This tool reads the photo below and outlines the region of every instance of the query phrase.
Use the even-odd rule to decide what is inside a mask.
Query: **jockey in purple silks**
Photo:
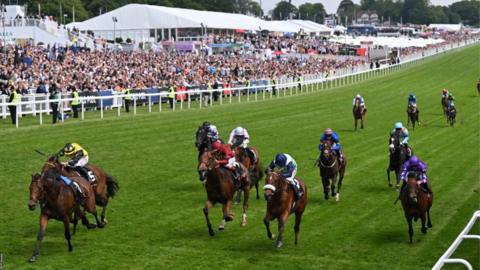
[[[427,165],[416,156],[412,156],[409,160],[404,163],[401,175],[401,179],[403,180],[402,188],[401,191],[406,185],[407,177],[410,172],[414,172],[418,173],[417,183],[418,182],[419,182],[423,189],[424,189],[430,193],[432,193],[427,177],[426,173],[427,173]]]

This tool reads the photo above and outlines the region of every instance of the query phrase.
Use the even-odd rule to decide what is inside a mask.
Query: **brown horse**
[[[331,190],[331,196],[335,197],[336,201],[339,201],[340,195],[340,191],[342,184],[345,172],[346,164],[346,156],[341,164],[336,152],[332,149],[332,145],[330,141],[326,141],[328,142],[323,143],[324,147],[319,156],[317,162],[320,169],[320,173],[324,190],[324,196],[325,200],[329,200],[329,193]],[[335,192],[335,186],[337,182],[337,176],[338,178],[338,185],[337,192]]]
[[[407,109],[407,125],[409,125],[411,121],[413,129],[413,130],[415,129],[415,125],[418,121],[419,123],[419,111],[416,105],[409,105]]]
[[[365,124],[365,116],[367,109],[360,105],[360,99],[356,99],[353,107],[353,111],[355,130],[357,130],[357,124],[358,120],[361,120],[361,127],[359,128],[363,129]]]
[[[307,188],[304,181],[297,179],[303,191],[303,195],[295,203],[295,192],[286,180],[279,174],[275,172],[270,172],[266,177],[265,181],[264,192],[265,199],[267,200],[267,211],[264,220],[267,232],[267,237],[273,240],[274,236],[270,230],[270,221],[277,219],[278,221],[278,235],[276,245],[277,249],[283,247],[283,236],[284,226],[290,214],[295,213],[295,223],[294,227],[295,237],[295,245],[298,245],[298,237],[300,229],[300,225],[302,216],[307,204]]]
[[[207,151],[202,154],[199,164],[198,169],[200,180],[204,183],[207,194],[207,200],[203,209],[204,214],[206,218],[207,225],[210,237],[215,235],[208,214],[210,208],[214,206],[217,202],[223,204],[223,218],[218,230],[224,230],[226,222],[233,221],[233,215],[230,211],[232,204],[234,195],[236,190],[242,189],[244,193],[243,210],[241,226],[246,226],[247,221],[247,217],[246,213],[248,208],[248,204],[250,185],[249,175],[246,173],[246,169],[243,167],[242,184],[236,184],[232,173],[229,169],[218,166],[219,153],[215,151]]]
[[[422,225],[421,232],[426,235],[427,232],[427,228],[425,225],[427,219],[428,229],[432,227],[430,216],[430,209],[433,203],[433,194],[429,194],[421,188],[417,181],[418,175],[413,173],[409,173],[406,187],[402,190],[400,194],[400,198],[404,212],[409,228],[409,235],[410,243],[414,242],[413,241],[413,234],[412,219],[416,222],[420,217]]]
[[[30,199],[27,207],[32,211],[35,210],[36,206],[40,204],[41,210],[39,221],[40,227],[37,236],[37,240],[32,255],[28,262],[35,262],[39,254],[42,240],[43,240],[49,219],[53,218],[63,222],[65,235],[68,245],[68,250],[71,252],[73,248],[71,243],[70,222],[74,222],[76,228],[76,221],[72,219],[72,214],[78,215],[82,219],[82,223],[90,229],[104,226],[98,219],[95,203],[94,192],[90,184],[81,177],[71,177],[70,180],[75,182],[80,186],[87,198],[79,201],[75,199],[74,193],[71,187],[67,186],[62,180],[59,180],[60,174],[53,169],[49,169],[41,175],[39,174],[32,175],[32,180],[30,184]],[[80,207],[94,215],[96,220],[97,225],[89,223],[84,213]]]
[[[95,182],[91,183],[95,194],[95,200],[96,204],[102,207],[101,217],[101,221],[102,225],[106,225],[106,218],[105,220],[106,209],[110,198],[115,196],[119,188],[118,184],[114,178],[104,172],[96,166],[89,164],[86,167],[94,173],[96,180]],[[76,176],[84,177],[76,171],[62,164],[59,160],[58,156],[54,155],[49,157],[42,169],[42,173],[51,168],[55,169],[61,174],[68,177],[78,177]]]
[[[259,154],[257,149],[253,147],[249,147],[249,150],[252,151],[255,156],[255,161],[251,156],[244,147],[239,146],[234,149],[236,156],[236,160],[241,163],[242,163],[244,167],[248,170],[250,177],[251,184],[250,189],[255,185],[256,191],[256,198],[259,199],[259,182],[263,177],[263,171],[260,163],[260,159]],[[236,204],[240,203],[242,191],[238,191],[236,196],[235,203]]]

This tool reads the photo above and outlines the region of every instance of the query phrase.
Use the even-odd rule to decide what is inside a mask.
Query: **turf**
[[[147,113],[145,108],[139,110],[139,114],[116,117],[114,112],[108,112],[103,120],[98,119],[98,114],[89,113],[85,122],[70,121],[54,126],[33,124],[37,119],[26,117],[20,130],[12,128],[7,120],[0,121],[2,144],[0,150],[1,178],[0,201],[0,253],[4,254],[4,269],[325,269],[429,269],[449,246],[479,206],[480,171],[479,152],[479,98],[474,88],[480,72],[480,45],[428,60],[390,75],[331,90],[322,90],[311,94],[271,100],[173,112]],[[264,200],[251,199],[247,228],[239,227],[241,208],[237,206],[233,210],[237,215],[224,231],[213,237],[208,236],[202,209],[206,195],[196,173],[196,152],[193,144],[194,133],[198,125],[205,120],[215,123],[224,139],[237,124],[246,127],[252,137],[251,144],[259,149],[263,162],[267,164],[277,151],[290,153],[297,161],[299,168],[298,176],[306,181],[309,188],[309,200],[302,224],[298,247],[293,245],[293,217],[286,225],[283,249],[276,250],[272,241],[267,239],[262,219],[267,205]],[[32,265],[26,262],[32,251],[38,227],[38,210],[31,212],[27,209],[30,174],[41,169],[44,158],[34,153],[34,149],[53,152],[69,141],[75,141],[85,146],[91,154],[91,162],[99,165],[118,179],[121,191],[111,202],[107,214],[109,223],[105,229],[88,231],[82,226],[73,240],[74,251],[69,254],[63,234],[63,225],[55,220],[50,222],[38,262]],[[422,125],[411,133],[410,141],[416,154],[426,161],[435,195],[432,217],[433,227],[426,236],[421,234],[419,222],[415,224],[414,244],[408,244],[407,226],[400,204],[394,205],[396,190],[387,187],[385,170],[387,163],[387,139],[394,122],[405,121],[407,94],[413,90],[417,95]],[[318,170],[313,164],[319,137],[326,127],[331,127],[339,133],[348,161],[348,165],[340,202],[324,201]],[[445,87],[453,90],[458,110],[457,123],[453,128],[446,125],[440,106],[440,91]],[[358,92],[364,95],[368,108],[366,129],[354,133],[351,111],[352,98]],[[456,254],[467,259],[478,269],[480,248],[476,240],[465,240]],[[217,205],[210,213],[215,226],[221,220],[221,207]],[[272,222],[273,228],[276,235],[276,222]]]

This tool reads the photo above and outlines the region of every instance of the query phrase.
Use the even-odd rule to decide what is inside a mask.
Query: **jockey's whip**
[[[35,149],[34,151],[39,154],[43,156],[48,156],[39,150]]]

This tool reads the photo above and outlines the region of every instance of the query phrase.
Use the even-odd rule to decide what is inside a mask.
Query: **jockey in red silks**
[[[235,180],[239,180],[241,173],[241,169],[240,165],[236,161],[235,156],[235,152],[231,150],[231,146],[227,144],[223,144],[219,138],[218,130],[213,124],[209,126],[208,136],[212,143],[212,148],[224,154],[225,158],[222,160],[218,160],[218,164],[224,166],[233,172]]]

